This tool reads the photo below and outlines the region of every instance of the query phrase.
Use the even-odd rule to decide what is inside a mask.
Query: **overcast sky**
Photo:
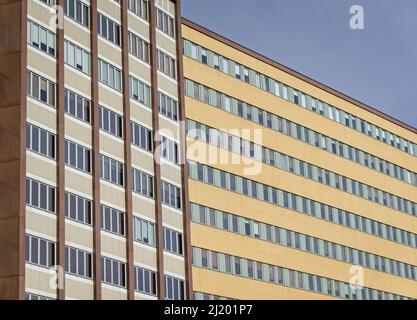
[[[182,16],[273,59],[283,64],[417,128],[417,0],[256,0],[182,0]],[[352,30],[349,25],[350,17],[349,8],[356,3],[364,8],[364,30]]]

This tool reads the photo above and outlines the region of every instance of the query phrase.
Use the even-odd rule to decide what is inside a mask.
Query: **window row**
[[[161,184],[162,190],[162,203],[175,208],[177,209],[181,209],[181,190],[180,188],[169,183],[164,181],[163,180]]]
[[[55,188],[44,183],[34,180],[30,178],[26,178],[26,204],[44,211],[47,211],[51,213],[55,213]]]
[[[134,219],[134,240],[151,246],[155,246],[156,245],[155,238],[155,225],[154,223],[135,216],[133,219]]]
[[[55,108],[56,87],[55,83],[43,77],[38,75],[31,71],[27,71],[27,95],[46,104]]]
[[[101,229],[121,236],[125,236],[125,214],[119,210],[104,205],[100,205],[101,221]]]
[[[77,195],[65,191],[65,217],[66,217],[72,220],[80,222],[85,224],[92,225],[92,201]]]
[[[156,27],[164,33],[168,35],[173,38],[177,37],[176,36],[175,25],[175,19],[162,10],[158,8],[156,8]]]
[[[25,295],[25,300],[32,300],[36,301],[45,300],[53,300],[53,299],[49,297],[43,296],[36,294],[26,292]],[[43,0],[40,1],[44,2]]]
[[[187,131],[188,136],[205,142],[228,151],[253,159],[297,175],[326,185],[387,207],[417,216],[417,203],[404,199],[392,194],[338,174],[303,161],[289,156],[244,139],[191,120],[187,120]]]
[[[26,262],[48,268],[56,265],[56,261],[55,244],[54,242],[48,240],[42,239],[38,237],[26,234],[25,238],[25,242]]]
[[[108,284],[117,286],[122,287],[126,287],[126,264],[122,262],[113,259],[102,257],[101,259],[102,281]]]
[[[100,175],[101,179],[111,182],[118,185],[123,186],[124,184],[124,164],[118,161],[106,156],[102,155],[100,155]]]
[[[131,122],[132,136],[132,144],[147,151],[152,152],[153,148],[153,137],[152,130],[149,129],[133,121]]]
[[[177,101],[170,97],[160,92],[159,91],[158,97],[159,113],[163,115],[172,120],[177,121],[178,119],[178,105]]]
[[[155,296],[157,294],[156,273],[156,272],[146,269],[139,267],[135,267],[135,290],[139,292]]]
[[[150,86],[149,86],[141,81],[131,76],[129,77],[130,87],[130,97],[134,100],[148,107],[150,107],[151,103],[151,93]]]
[[[129,32],[128,43],[129,53],[143,61],[147,63],[149,63],[150,59],[150,44],[135,34],[131,32]]]
[[[157,69],[161,72],[174,79],[176,79],[176,60],[164,52],[158,49],[157,54]]]
[[[79,249],[74,248],[66,246],[65,249],[65,271],[71,274],[82,277],[92,279],[93,275],[92,274],[92,254]]]
[[[47,131],[29,123],[27,123],[26,128],[26,148],[32,151],[43,155],[52,159],[56,158],[55,157],[55,143],[56,139],[55,135]]]
[[[174,254],[183,255],[183,237],[182,233],[173,230],[165,227],[163,228],[164,242],[164,250],[174,253]]]
[[[91,102],[87,99],[82,96],[71,91],[65,88],[64,95],[64,109],[66,113],[80,120],[90,123],[90,110]]]
[[[64,62],[68,65],[90,76],[90,69],[91,60],[90,53],[87,51],[69,41],[65,39],[64,42]]]
[[[120,138],[124,137],[123,136],[123,117],[115,112],[108,109],[104,107],[100,106],[99,114],[100,118],[99,121],[100,125],[100,129],[111,134]]]
[[[184,300],[184,281],[177,278],[165,275],[164,274],[164,278],[165,298],[167,300]]]
[[[163,136],[161,136],[160,152],[160,156],[165,159],[175,164],[179,164],[179,148],[177,143]]]
[[[82,25],[88,28],[90,27],[90,8],[83,2],[79,0],[65,0],[64,7],[64,14],[68,17]]]
[[[195,204],[191,204],[191,217],[193,222],[199,223],[245,236],[266,241],[298,250],[300,250],[332,259],[337,260],[356,265],[414,280],[417,280],[417,267],[398,261],[341,245],[307,235],[249,219]]]
[[[348,283],[318,276],[302,272],[260,262],[194,247],[193,248],[193,265],[198,267],[251,279],[262,281],[278,285],[314,292],[344,299],[357,300],[408,300],[410,298],[391,293],[364,287],[360,289],[353,289]]]
[[[40,0],[40,1],[49,6],[54,6],[56,2],[54,1],[56,0]]]
[[[185,82],[185,94],[190,97],[223,110],[230,113],[263,126],[326,151],[354,162],[413,185],[417,186],[417,173],[413,172],[363,151],[336,140],[310,129],[266,111],[251,105],[187,79]]]
[[[132,175],[133,181],[132,188],[133,192],[137,193],[150,198],[153,198],[154,194],[154,177],[144,172],[134,168],[132,168]]]
[[[380,222],[363,217],[313,200],[284,191],[238,176],[204,165],[189,160],[189,177],[193,179],[247,196],[256,199],[280,206],[281,207],[337,224],[366,233],[385,239],[413,247],[417,248],[417,234],[416,234],[387,225]]]
[[[91,150],[81,145],[75,143],[65,139],[65,164],[82,171],[89,173],[91,173]]]
[[[98,34],[104,38],[118,46],[120,46],[121,40],[120,34],[121,30],[120,25],[115,22],[109,18],[100,13],[98,13]]]
[[[128,5],[128,9],[135,14],[143,19],[147,21],[148,19],[149,5],[148,0],[129,0]]]
[[[232,300],[229,298],[223,297],[211,294],[199,292],[194,292],[193,294],[194,296],[194,300],[228,300]]]
[[[46,53],[54,57],[56,52],[56,38],[55,34],[51,31],[28,19],[27,24],[27,43],[32,46],[37,48]]]
[[[191,58],[238,79],[302,107],[319,114],[327,118],[391,146],[412,155],[417,156],[417,144],[416,144],[355,116],[335,107],[329,105],[322,101],[275,80],[237,63],[236,62],[197,45],[187,40],[184,40],[184,53],[187,57]]]
[[[122,74],[121,70],[109,63],[101,59],[99,59],[99,78],[98,76],[99,81],[120,92],[121,92],[122,88],[122,82],[121,78]]]

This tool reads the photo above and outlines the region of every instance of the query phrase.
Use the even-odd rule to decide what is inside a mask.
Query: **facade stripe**
[[[357,100],[342,93],[323,84],[304,75],[269,58],[220,35],[183,17],[181,23],[197,31],[222,43],[238,51],[248,55],[260,61],[289,74],[328,93],[355,105],[390,122],[414,133],[417,133],[417,129],[398,120],[380,111]]]
[[[19,193],[18,215],[17,213],[19,234],[18,237],[18,247],[19,251],[18,260],[18,268],[17,272],[18,278],[18,286],[17,295],[20,300],[25,299],[25,243],[26,221],[26,201],[25,197],[26,191],[26,134],[27,112],[27,97],[26,92],[27,76],[26,72],[27,68],[27,21],[28,5],[27,0],[20,0],[20,31],[21,37],[19,47],[20,45],[20,86],[21,90],[18,98],[20,105],[20,128],[19,132],[20,138],[19,145],[19,181]]]
[[[157,277],[158,299],[165,299],[164,284],[164,269],[163,246],[163,225],[162,214],[161,179],[160,156],[159,151],[160,147],[159,124],[158,91],[157,55],[156,32],[156,13],[155,0],[149,0],[149,36],[150,42],[151,86],[152,121],[153,133],[153,142],[154,146],[153,150],[154,178],[154,188],[155,210],[156,232],[157,264]]]
[[[124,147],[125,177],[125,202],[126,236],[126,245],[127,269],[126,273],[127,277],[127,292],[129,300],[134,300],[135,281],[134,266],[133,232],[133,219],[132,196],[132,181],[131,150],[132,146],[131,141],[130,99],[129,72],[128,25],[128,1],[122,1],[121,4],[122,51],[123,87],[123,102],[124,124]]]
[[[100,134],[99,129],[99,109],[98,74],[98,32],[97,9],[97,1],[91,1],[90,13],[91,29],[90,33],[91,51],[91,109],[93,133],[92,137],[92,156],[93,162],[92,166],[93,178],[93,234],[94,258],[93,266],[94,288],[94,300],[101,300],[102,296],[101,283],[102,276],[101,263],[101,225],[100,202],[100,149],[99,138]]]
[[[190,230],[189,194],[188,185],[188,162],[186,161],[187,149],[186,137],[185,96],[183,73],[183,48],[181,14],[181,4],[180,0],[176,0],[176,26],[177,34],[176,45],[177,53],[178,87],[180,135],[180,140],[182,144],[182,153],[181,157],[182,161],[181,166],[182,196],[183,220],[184,248],[185,272],[185,296],[189,301],[194,299],[192,284],[192,252]]]
[[[56,48],[57,56],[56,72],[57,82],[57,97],[56,101],[57,111],[57,164],[57,206],[56,204],[57,212],[57,265],[63,268],[65,267],[65,146],[65,120],[64,97],[65,84],[64,61],[64,27],[57,25],[57,44]],[[65,279],[65,275],[62,280],[64,283],[58,285],[57,292],[57,300],[65,300]],[[64,6],[64,0],[59,0],[57,4],[60,8]]]

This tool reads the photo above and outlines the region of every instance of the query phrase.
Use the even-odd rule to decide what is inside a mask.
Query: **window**
[[[104,257],[101,258],[102,270],[102,281],[109,284],[117,286],[125,287],[126,283],[126,267],[125,263],[112,259]]]
[[[150,175],[137,169],[133,168],[132,167],[132,172],[133,184],[132,186],[133,192],[140,194],[147,197],[153,198],[153,177]]]
[[[159,101],[158,99],[159,107],[159,112],[163,115],[172,120],[177,121],[178,117],[178,105],[177,101],[160,92],[159,93]]]
[[[92,204],[91,200],[86,199],[80,196],[66,192],[65,195],[65,216],[70,219],[76,221],[90,225],[92,225]]]
[[[349,299],[354,299],[356,297],[348,294],[348,284],[340,281],[330,279],[272,265],[262,263],[241,258],[193,247],[193,265],[198,267],[207,268],[225,273],[229,273],[242,276],[249,278],[255,278],[265,282],[297,288]],[[219,269],[213,267],[205,262],[209,256],[218,256],[222,257],[223,263]],[[389,299],[387,294],[383,292],[375,290],[381,298]],[[371,295],[370,297],[364,299],[373,299]],[[233,262],[234,268],[230,267]]]
[[[53,107],[55,107],[55,83],[52,82],[32,72],[33,71],[28,71],[27,74],[28,79],[27,80],[28,85],[27,89],[27,93],[30,97],[40,101]]]
[[[35,294],[29,293],[25,293],[25,300],[34,300],[38,301],[41,300],[54,300],[51,298]],[[47,0],[41,0],[43,2]]]
[[[64,44],[64,51],[65,49],[64,58],[64,62],[69,65],[86,74],[90,76],[90,62],[91,60],[89,52],[76,45],[65,39]]]
[[[153,223],[138,217],[134,217],[134,240],[151,246],[155,246],[155,224]]]
[[[184,298],[184,281],[170,276],[164,275],[165,295],[165,299],[170,300],[183,300]]]
[[[65,247],[65,271],[71,274],[87,278],[92,278],[92,254],[75,248],[69,247]]]
[[[26,129],[26,148],[32,151],[43,155],[53,159],[55,158],[55,135],[45,130],[31,124],[27,122]]]
[[[150,86],[149,86],[141,81],[131,76],[129,77],[130,87],[130,98],[141,103],[148,107],[150,107],[151,103],[150,92]]]
[[[116,234],[123,236],[125,235],[125,214],[118,210],[104,205],[100,205],[101,219],[101,229]]]
[[[308,109],[321,115],[355,130],[359,131],[359,125],[360,123],[362,133],[374,138],[412,155],[416,156],[414,148],[408,147],[413,145],[411,142],[390,133],[384,133],[384,130],[372,124],[367,123],[363,120],[352,115],[344,112],[304,93],[296,91],[295,89],[282,84],[277,83],[275,80],[268,77],[253,70],[249,69],[215,53],[207,50],[185,39],[184,40],[184,54],[189,57],[207,65],[206,59],[197,57],[197,51],[199,50],[207,55],[213,57],[213,61],[207,64],[216,70],[220,70],[219,65],[219,60],[222,60],[224,64],[222,71],[241,80],[249,83],[267,92],[269,92],[292,102],[305,108],[308,101]],[[229,70],[228,65],[230,64],[235,66],[234,70]],[[288,97],[289,92],[293,92],[293,99]],[[386,134],[391,136],[390,141],[386,140]],[[242,77],[241,71],[242,69],[245,77]],[[366,123],[367,130],[366,132],[364,122]],[[282,92],[279,92],[281,86]]]
[[[302,197],[290,195],[290,200],[293,200],[292,210],[307,213],[321,219],[329,219],[334,220],[333,216],[337,213],[337,209],[329,207]],[[195,179],[230,190],[231,186],[226,186],[226,173],[206,166],[189,161],[190,166],[189,169],[190,178]],[[242,181],[242,189],[237,189],[236,192],[255,198],[257,198],[257,193],[252,191],[262,190],[265,186],[255,182],[244,179]],[[350,228],[360,230],[369,233],[374,234],[370,228],[366,229],[362,229],[357,223],[354,227],[351,221],[350,226],[347,226],[343,219],[343,215],[342,218],[335,221],[337,224],[346,226]],[[283,192],[280,201],[277,205],[285,207],[289,207],[288,193]],[[300,198],[300,203],[306,202],[305,206],[294,206],[294,199],[298,202],[297,198]],[[279,193],[283,191],[278,189],[271,189],[272,193]],[[310,211],[306,210],[307,202],[311,203],[309,204]],[[202,172],[208,172],[204,175],[198,174],[199,170]],[[252,192],[250,194],[247,186],[251,186]],[[403,243],[395,238],[393,241]],[[213,178],[214,176],[218,177],[215,181]],[[237,177],[234,179],[242,179],[242,177]],[[201,165],[201,169],[197,168]],[[376,236],[382,237],[380,234]],[[231,181],[230,177],[228,180]]]
[[[120,25],[100,13],[98,13],[98,34],[107,40],[113,43],[118,46],[120,46]]]
[[[180,255],[184,254],[183,253],[183,245],[182,238],[183,238],[182,234],[178,232],[165,227],[163,228],[164,240],[164,250]]]
[[[167,182],[163,181],[162,180],[161,186],[162,184],[162,203],[168,205],[177,209],[181,209],[181,189]]]
[[[147,151],[148,151],[152,152],[153,148],[153,143],[152,145],[153,140],[152,131],[132,121],[131,123],[132,127],[132,144]]]
[[[65,0],[64,9],[64,14],[68,17],[86,27],[89,28],[90,24],[89,18],[90,16],[90,9],[87,5],[82,2],[78,0]]]
[[[156,27],[163,32],[173,38],[175,38],[175,19],[160,9],[156,7]]]
[[[80,120],[90,123],[90,101],[87,99],[65,88],[64,99],[64,108],[66,113]]]
[[[100,112],[99,110],[100,118],[100,129],[120,138],[124,137],[123,136],[123,117],[116,113],[104,107],[100,106]]]
[[[41,238],[26,234],[25,238],[26,248],[26,262],[44,267],[51,267],[56,264],[55,259],[55,243],[51,241],[47,240]]]
[[[56,47],[55,49],[56,41],[56,37],[54,33],[32,21],[28,19],[27,24],[27,43],[32,46],[37,48],[46,53],[54,57],[55,57]]]
[[[129,32],[128,38],[129,44],[128,42],[129,48],[129,53],[143,61],[147,63],[149,63],[149,43],[148,43],[144,40],[138,36],[131,32]]]
[[[109,63],[101,59],[100,58],[98,62],[99,64],[99,81],[120,92],[121,92],[122,85],[121,74],[121,70],[117,68]]]
[[[30,178],[26,178],[26,204],[39,209],[53,213],[55,213],[55,188],[44,183],[39,182]]]
[[[174,79],[176,79],[176,60],[167,54],[160,50],[158,50],[157,55],[157,69],[161,72],[165,74]]]
[[[65,164],[85,172],[91,173],[91,150],[81,145],[75,143],[65,139]]]
[[[175,142],[163,136],[161,138],[161,143],[160,147],[161,153],[161,157],[175,164],[179,164],[178,144]]]
[[[278,118],[278,128],[273,129],[302,141],[323,149],[327,151],[368,167],[406,182],[411,183],[408,174],[408,170],[386,162],[386,167],[390,165],[395,169],[392,172],[384,170],[384,167],[378,166],[378,161],[380,164],[384,160],[365,154],[364,162],[360,155],[365,153],[360,150],[347,145],[343,143],[329,138],[319,133],[291,122],[284,119]],[[268,116],[275,116],[256,107],[250,106],[243,102],[215,91],[204,86],[186,79],[186,95],[205,103],[203,93],[209,90],[212,95],[219,95],[219,97],[223,97],[219,103],[221,109],[255,122],[264,124],[264,118],[268,119]],[[244,105],[251,110],[249,118],[249,113],[242,109]],[[412,210],[403,208],[402,211],[412,214]],[[230,105],[237,105],[237,108],[230,108]],[[302,129],[304,129],[304,139],[303,139]],[[239,105],[241,109],[239,112]]]
[[[102,155],[100,155],[101,173],[101,177],[102,179],[116,184],[122,186],[124,185],[124,167],[123,163],[120,162],[106,156]]]
[[[156,295],[157,291],[156,286],[156,272],[146,269],[138,267],[135,267],[135,290],[139,292],[152,295]]]
[[[55,5],[55,0],[39,0],[49,6],[51,6]],[[37,298],[36,300],[38,300]]]
[[[128,9],[135,14],[145,20],[148,20],[148,0],[129,0],[128,5]]]

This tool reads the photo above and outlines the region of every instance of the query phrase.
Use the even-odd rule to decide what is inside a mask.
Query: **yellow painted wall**
[[[417,266],[417,253],[416,249],[270,204],[189,179],[190,201],[202,205],[291,230]],[[415,157],[362,134],[308,110],[304,109],[189,58],[184,57],[184,77],[192,80],[287,119],[410,170],[417,172],[417,161]],[[330,153],[190,98],[185,97],[186,117],[215,128],[226,130],[237,129],[261,129],[264,146],[417,203],[417,189],[413,186]],[[191,244],[195,246],[289,268],[343,281],[350,281],[349,264],[243,236],[192,223],[191,230]],[[417,233],[417,219],[409,215],[279,169],[262,164],[260,175],[246,177],[253,180],[291,192],[398,228]],[[317,98],[413,142],[417,144],[417,134],[364,109],[333,95],[306,82],[189,27],[183,24],[183,37],[204,47]],[[194,291],[240,299],[327,299],[331,297],[193,267]],[[417,298],[417,286],[415,282],[407,279],[365,268],[365,286],[384,291]],[[210,166],[245,177],[244,165],[221,164],[210,164]],[[205,143],[187,139],[187,145],[207,147]],[[188,159],[199,161],[194,155],[189,154]]]

